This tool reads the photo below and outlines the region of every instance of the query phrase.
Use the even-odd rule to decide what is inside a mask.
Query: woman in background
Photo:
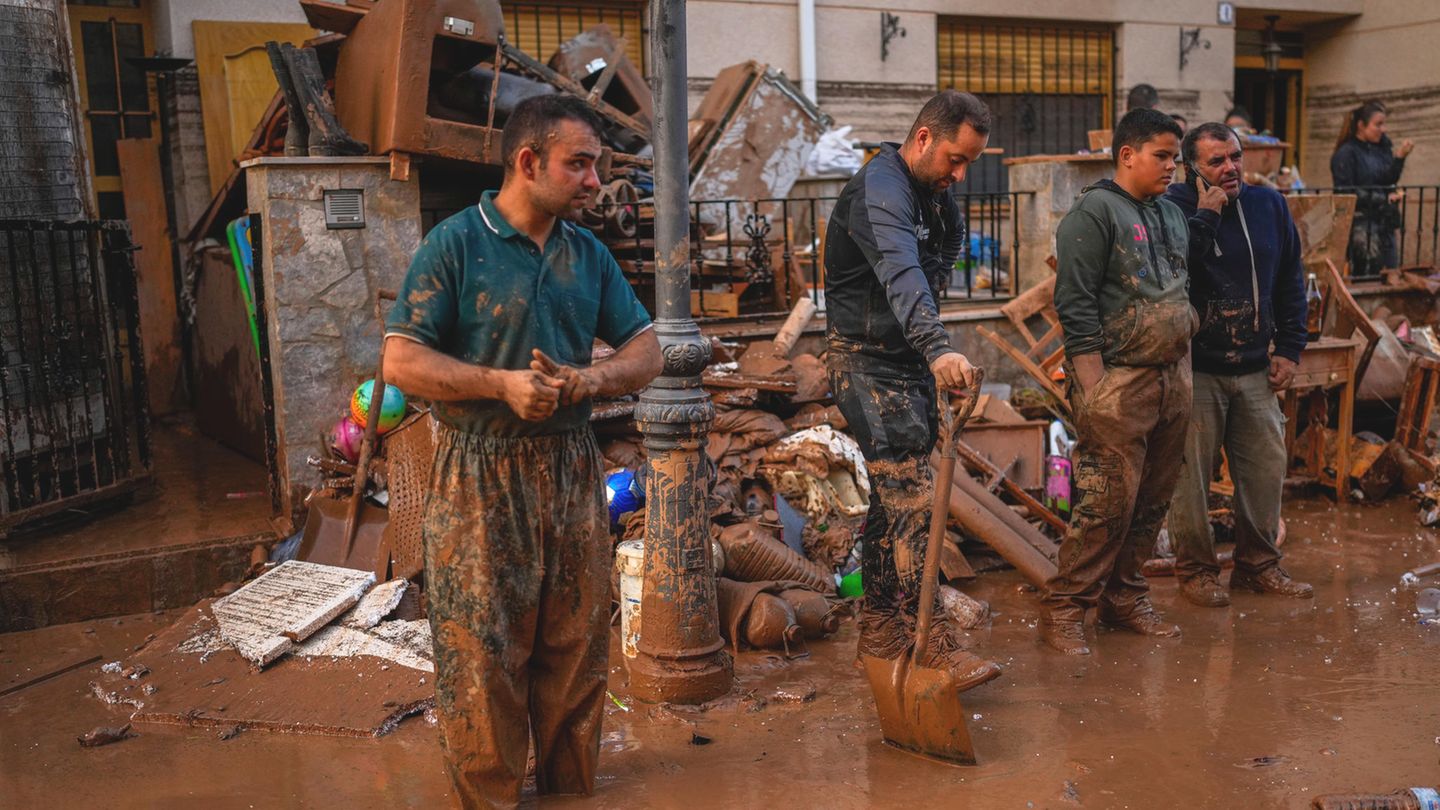
[[[1405,159],[1414,147],[1408,138],[1395,148],[1386,133],[1387,108],[1379,101],[1367,101],[1348,113],[1331,160],[1332,181],[1336,191],[1357,194],[1357,203],[1348,253],[1352,276],[1377,276],[1383,268],[1393,268],[1399,265],[1394,232],[1400,227],[1402,215],[1399,205],[1405,193],[1395,188],[1403,171]]]

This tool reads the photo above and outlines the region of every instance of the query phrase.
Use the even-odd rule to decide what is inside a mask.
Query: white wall
[[[154,39],[157,50],[168,51],[175,57],[191,58],[195,56],[191,22],[196,20],[295,23],[305,23],[306,19],[297,0],[156,0],[154,8]]]

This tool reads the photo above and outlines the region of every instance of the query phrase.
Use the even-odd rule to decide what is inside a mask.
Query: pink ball
[[[331,432],[331,443],[332,449],[351,464],[357,463],[365,429],[347,415],[337,421]]]

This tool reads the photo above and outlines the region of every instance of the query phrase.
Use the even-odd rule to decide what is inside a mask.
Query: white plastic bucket
[[[640,615],[643,581],[644,553],[643,540],[637,539],[619,543],[616,553],[616,564],[620,577],[619,583],[622,649],[623,655],[630,658],[636,657],[641,621]]]

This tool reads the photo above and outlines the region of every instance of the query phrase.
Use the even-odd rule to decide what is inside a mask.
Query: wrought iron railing
[[[698,318],[760,317],[787,312],[792,302],[807,294],[823,307],[824,272],[822,259],[824,232],[837,197],[745,200],[692,200],[692,306]],[[1003,298],[1013,295],[1014,268],[1019,265],[1019,232],[1013,211],[1019,197],[1030,192],[956,194],[966,218],[967,234],[941,300],[950,301]],[[600,233],[645,301],[652,277],[654,250],[648,227],[649,201],[622,202],[602,199],[589,224]]]
[[[151,465],[145,371],[140,339],[136,278],[129,227],[118,221],[62,222],[35,220],[0,220],[0,534],[18,524],[125,491],[148,476]]]
[[[1435,267],[1440,264],[1440,185],[1403,185],[1399,186],[1323,187],[1287,190],[1286,194],[1369,193],[1388,194],[1399,191],[1401,195],[1387,216],[1373,207],[1358,206],[1357,219],[1362,223],[1352,227],[1347,254],[1350,258],[1352,279],[1380,278],[1380,270],[1419,265]],[[1364,260],[1363,256],[1379,256],[1378,262]],[[1388,251],[1383,243],[1388,233],[1390,243]]]

